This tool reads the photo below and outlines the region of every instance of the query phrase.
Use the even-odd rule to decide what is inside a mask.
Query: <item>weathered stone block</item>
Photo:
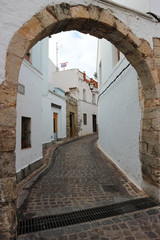
[[[152,174],[153,174],[158,177],[160,177],[160,169],[152,169]]]
[[[122,33],[115,30],[107,32],[106,33],[106,39],[111,42],[117,43],[117,48],[124,53],[124,51],[127,52],[128,47],[127,47],[128,45],[125,41],[124,37]],[[103,34],[102,38],[104,36],[104,32]]]
[[[158,145],[160,142],[160,132],[158,131],[144,131],[143,129],[142,134],[142,141],[140,142],[144,142],[149,143],[153,145]]]
[[[18,57],[15,55],[11,53],[9,53],[7,54],[6,63],[6,81],[8,82],[12,82],[10,83],[16,84],[18,83],[18,79],[20,67],[22,62],[22,58]]]
[[[36,42],[35,43],[39,40],[40,36],[44,34],[44,29],[41,24],[39,20],[39,19],[35,18],[37,17],[32,17],[30,21],[25,24],[20,30],[19,28],[19,33],[24,36],[27,40],[32,41]]]
[[[153,52],[155,57],[160,57],[160,44],[159,47],[154,47]]]
[[[2,178],[7,177],[11,177],[15,176],[16,171],[15,168],[15,152],[13,151],[11,152],[0,152],[0,175]]]
[[[160,98],[160,84],[155,85],[154,87],[146,89],[144,92],[145,99],[149,99]]]
[[[9,108],[10,107],[6,108],[1,108],[0,106],[0,126],[13,127],[17,126],[16,125],[16,109],[11,107]]]
[[[16,198],[16,177],[7,177],[5,178],[0,178],[0,202],[3,203],[7,202],[9,203],[15,200]]]
[[[154,62],[156,66],[156,67],[160,68],[160,57],[156,56],[158,57],[154,57]]]
[[[16,108],[17,92],[17,84],[13,84],[8,82],[6,82],[0,85],[0,91],[1,95],[0,100],[0,109],[11,108]]]
[[[3,238],[0,238],[0,239],[5,239],[3,240],[10,239],[16,239],[11,237],[16,236],[16,224],[17,226],[16,217],[16,204],[14,203],[13,205],[13,203],[6,206],[7,205],[0,205],[0,228],[1,232],[0,233],[0,237],[2,236]],[[8,236],[11,238],[7,238]],[[5,236],[6,238],[4,238]]]
[[[142,129],[145,130],[150,130],[152,126],[152,122],[151,119],[144,119],[142,123]]]
[[[153,70],[154,66],[153,59],[149,57],[147,58],[142,58],[142,56],[138,50],[135,51],[137,54],[135,55],[134,51],[133,54],[136,56],[135,62],[134,61],[133,65],[136,69],[138,72],[139,76],[141,76],[147,72],[149,72],[152,68]]]
[[[55,23],[57,23],[57,19],[52,15],[54,14],[52,14],[48,11],[46,10],[48,9],[45,9],[43,10],[35,16],[40,20],[40,21],[43,27],[48,33],[49,35],[51,32],[52,28],[53,28]]]
[[[138,66],[134,66],[138,73],[142,83],[143,88],[146,89],[150,87],[152,87],[158,83],[159,83],[159,74],[158,69],[151,69],[153,70],[143,72],[143,70],[140,70],[140,66],[136,65]],[[141,67],[143,68],[143,64]]]
[[[147,151],[142,153],[149,154],[151,156],[158,158],[160,157],[160,146],[159,145],[155,145],[147,144]]]
[[[153,38],[153,43],[154,47],[160,47],[160,38]]]
[[[89,19],[90,17],[89,13],[86,7],[79,5],[80,6],[75,6],[70,8],[70,14],[72,18],[82,18]]]
[[[159,168],[160,166],[160,158],[148,155],[149,154],[140,153],[140,159],[142,163],[143,164],[152,168]]]
[[[159,75],[159,71],[156,67],[155,69],[153,69],[150,71],[152,79],[153,79],[155,85],[160,82]]]
[[[158,108],[152,108],[144,109],[143,115],[143,119],[155,119],[160,118],[160,107],[156,107]]]
[[[141,44],[142,40],[138,38],[135,34],[130,31],[127,32],[127,37],[128,41],[132,43],[135,48],[138,48]]]
[[[158,106],[160,106],[160,99],[148,99],[144,101],[144,107],[147,108],[154,108]]]
[[[101,9],[96,6],[95,6],[91,4],[88,9],[89,15],[90,18],[94,20],[98,21],[101,10]]]
[[[66,3],[61,3],[61,4],[54,6],[48,6],[46,9],[48,12],[52,14],[55,19],[60,21],[62,20],[69,19],[71,18],[70,13],[70,6]]]
[[[156,118],[158,119],[153,119],[152,122],[152,128],[156,130],[160,130],[160,118]]]
[[[146,143],[142,143],[142,141],[139,146],[141,147],[139,147],[140,153],[144,153],[147,154],[148,152],[148,145],[150,144]]]
[[[128,28],[125,26],[127,25],[125,25],[118,19],[116,19],[115,22],[116,30],[119,31],[125,38],[128,34]]]
[[[150,178],[151,176],[151,168],[150,167],[143,164],[142,165],[142,174],[147,177]]]
[[[15,128],[0,127],[0,151],[13,151],[15,150],[16,138],[16,133]]]
[[[160,183],[160,168],[158,169],[152,169],[151,176],[151,177],[153,180],[154,181],[158,183]]]
[[[106,10],[102,10],[100,14],[99,21],[100,22],[105,24],[107,28],[111,29],[113,30],[116,26],[116,18],[112,15]]]
[[[24,171],[25,177],[26,177],[31,174],[31,170],[30,163],[25,169],[24,167]]]
[[[150,46],[150,45],[146,40],[142,39],[140,40],[142,40],[140,46],[139,45],[138,49],[144,58],[145,57],[152,56],[153,55],[153,51]]]
[[[23,36],[23,35],[18,32],[16,32],[10,42],[8,50],[8,53],[11,53],[21,58],[22,58],[26,55],[30,48],[31,42],[32,41],[30,41]]]

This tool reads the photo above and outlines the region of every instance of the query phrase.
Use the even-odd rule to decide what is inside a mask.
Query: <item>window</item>
[[[86,101],[86,89],[83,89],[83,100]]]
[[[22,124],[21,139],[21,147],[22,149],[26,148],[30,148],[31,146],[31,118],[26,117],[22,117]]]
[[[113,67],[117,64],[120,59],[120,53],[119,49],[117,49],[113,44],[112,47],[112,59]]]
[[[25,58],[27,61],[31,62],[31,51],[29,51],[25,56]]]
[[[18,84],[18,93],[23,94],[21,95],[25,95],[25,86],[19,83]]]
[[[120,52],[118,48],[117,50],[117,59],[119,62],[120,58]]]
[[[99,68],[99,84],[101,87],[102,81],[102,65],[100,61]]]
[[[92,103],[95,104],[96,104],[96,97],[95,93],[92,93]]]
[[[83,124],[86,125],[87,125],[87,114],[85,112],[83,115]]]

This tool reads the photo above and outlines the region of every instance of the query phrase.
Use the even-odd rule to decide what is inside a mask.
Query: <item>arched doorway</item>
[[[160,47],[160,39],[154,39],[154,52],[151,48],[148,42],[144,39],[140,39],[124,24],[107,10],[92,5],[86,6],[79,5],[73,6],[66,4],[59,4],[61,5],[49,6],[47,7],[34,16],[15,33],[8,47],[6,59],[6,72],[5,81],[0,85],[1,95],[1,105],[0,114],[3,115],[1,127],[0,147],[1,155],[1,205],[3,206],[2,215],[3,222],[2,225],[3,239],[14,239],[16,232],[16,183],[15,160],[15,147],[16,135],[15,131],[16,123],[16,110],[17,88],[19,70],[24,57],[30,48],[40,40],[49,35],[63,31],[76,30],[84,33],[88,33],[98,38],[104,38],[108,40],[116,46],[121,51],[136,70],[140,78],[144,94],[143,99],[144,103],[142,123],[142,129],[140,139],[140,150],[143,176],[144,180],[153,186],[153,190],[152,195],[158,197],[159,182],[160,162],[158,157],[159,147],[159,131],[158,127],[159,107],[159,72],[158,63],[159,57],[157,49]]]

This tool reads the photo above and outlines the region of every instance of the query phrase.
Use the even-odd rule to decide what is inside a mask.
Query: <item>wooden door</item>
[[[53,123],[54,135],[54,139],[57,140],[58,128],[58,114],[57,113],[53,113],[53,117],[54,121]]]

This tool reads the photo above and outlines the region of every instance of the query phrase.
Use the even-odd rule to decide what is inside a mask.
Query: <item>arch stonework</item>
[[[105,38],[115,45],[126,57],[137,72],[141,82],[143,103],[142,116],[142,127],[140,135],[140,157],[142,165],[142,172],[144,181],[154,188],[153,192],[148,191],[151,195],[158,198],[158,194],[160,186],[160,108],[160,85],[159,81],[160,75],[160,39],[156,38],[153,39],[154,49],[152,50],[149,43],[144,39],[140,39],[124,24],[118,19],[106,10],[92,5],[87,6],[79,5],[71,6],[67,4],[59,4],[61,5],[49,6],[34,16],[15,33],[9,44],[6,59],[6,73],[5,80],[0,86],[1,95],[0,96],[0,177],[0,186],[1,190],[0,201],[1,206],[0,215],[3,219],[0,219],[0,227],[2,234],[2,239],[14,239],[16,235],[16,176],[15,163],[16,125],[16,111],[17,89],[18,77],[21,64],[24,57],[30,48],[45,37],[62,31],[77,30],[83,33],[88,33],[98,38]]]

